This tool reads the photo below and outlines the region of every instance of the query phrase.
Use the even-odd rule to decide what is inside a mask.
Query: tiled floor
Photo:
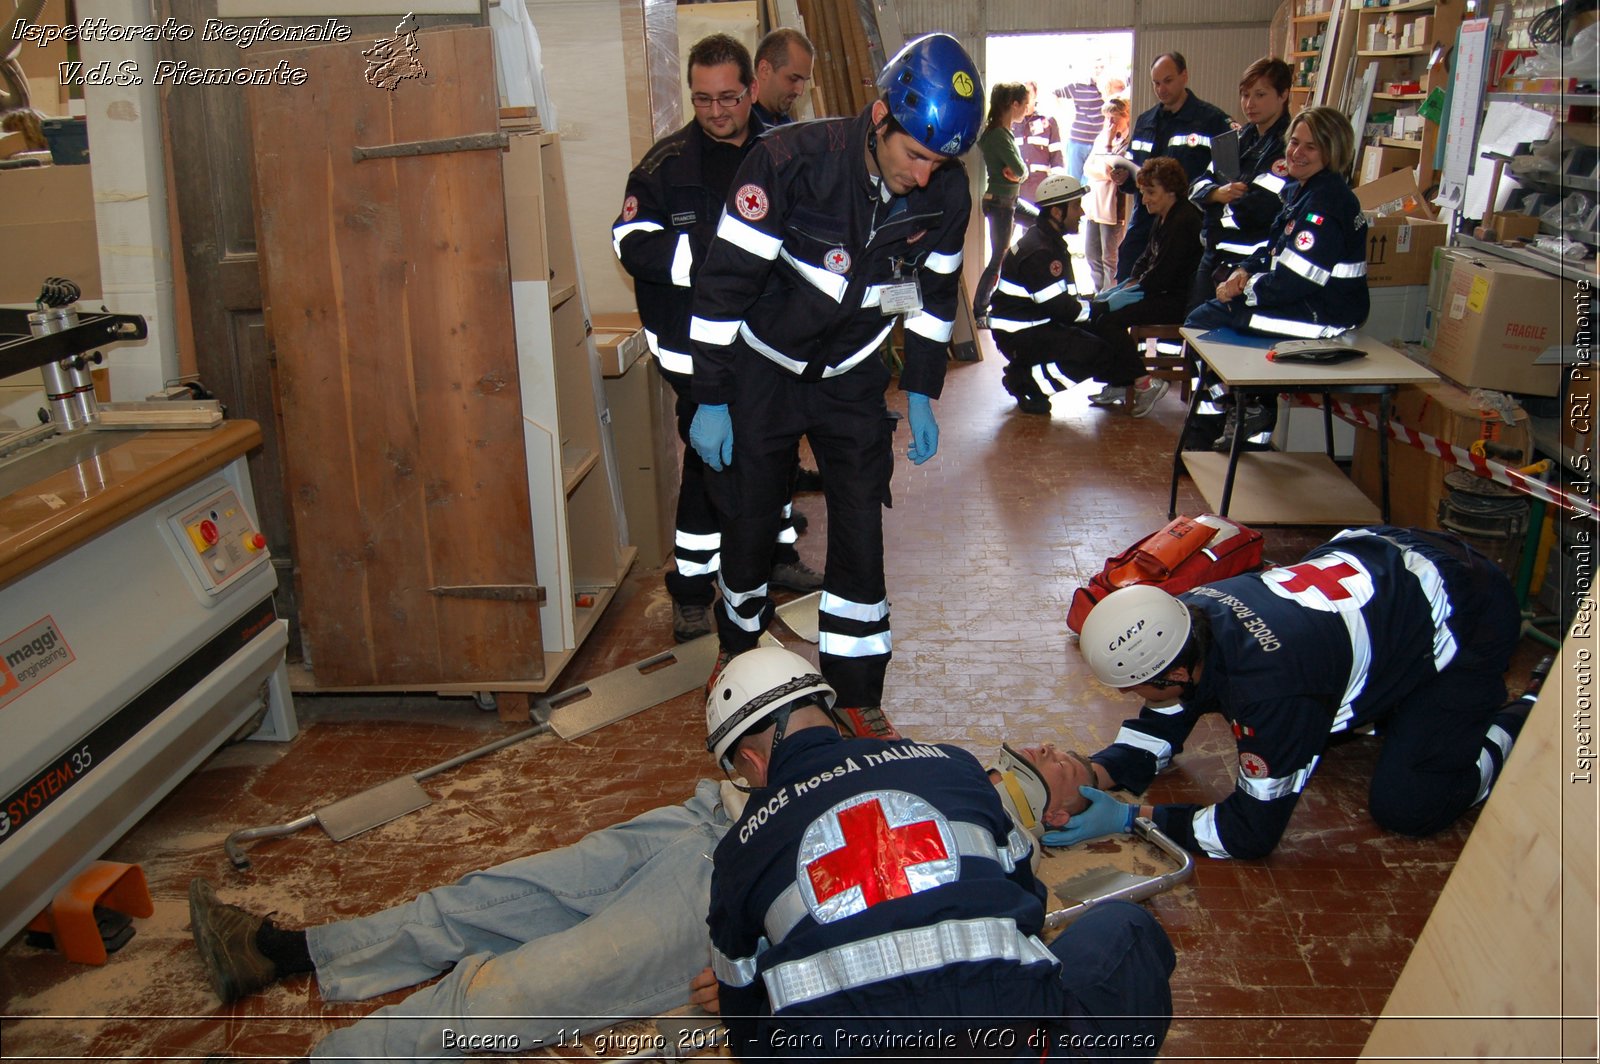
[[[0,956],[0,1008],[6,1057],[299,1056],[324,1033],[376,1005],[323,1005],[310,979],[290,981],[232,1007],[218,1007],[188,938],[185,887],[192,875],[211,876],[225,897],[300,925],[370,911],[509,856],[567,843],[588,830],[684,797],[695,779],[713,771],[702,749],[701,709],[690,694],[571,743],[544,736],[428,780],[433,805],[337,845],[316,828],[252,846],[253,868],[235,872],[223,853],[222,838],[237,828],[279,823],[517,730],[462,699],[329,696],[300,698],[301,737],[289,746],[248,743],[218,752],[108,855],[144,865],[157,910],[104,968],[80,967],[15,941]],[[999,386],[1000,361],[992,355],[979,364],[953,365],[938,412],[942,433],[939,457],[919,468],[899,459],[886,538],[896,647],[886,704],[902,731],[924,738],[960,742],[984,757],[1002,740],[1048,739],[1096,749],[1137,706],[1095,683],[1068,642],[1065,618],[1072,590],[1112,553],[1164,523],[1172,443],[1183,415],[1175,394],[1143,422],[1088,407],[1083,391],[1057,399],[1052,419],[1017,414]],[[1329,750],[1277,853],[1256,863],[1202,862],[1192,882],[1150,902],[1176,943],[1175,1018],[1164,1059],[1338,1060],[1358,1053],[1471,827],[1472,817],[1427,841],[1382,835],[1365,816],[1365,785],[1376,756],[1375,742],[1358,738]],[[636,568],[559,687],[647,657],[668,645],[669,609],[658,570]],[[1231,735],[1210,720],[1151,794],[1175,801],[1225,795],[1231,783]],[[1084,860],[1149,862],[1110,841],[1046,861],[1046,878],[1058,883]],[[1317,529],[1267,529],[1268,557],[1288,562],[1327,534]],[[821,569],[826,525],[819,497],[801,497],[813,523],[800,548]],[[1517,689],[1539,651],[1524,645],[1510,680]],[[1186,481],[1179,507],[1195,513],[1204,505]]]

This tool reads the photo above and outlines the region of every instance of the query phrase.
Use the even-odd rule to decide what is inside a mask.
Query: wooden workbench
[[[214,429],[126,433],[98,432],[105,444],[100,453],[0,498],[0,588],[171,494],[175,484],[189,484],[261,444],[261,428],[251,420],[226,421]]]

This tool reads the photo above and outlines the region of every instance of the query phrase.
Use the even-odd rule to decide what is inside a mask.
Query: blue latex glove
[[[1126,306],[1142,301],[1144,294],[1141,287],[1135,285],[1131,287],[1115,289],[1107,295],[1105,302],[1111,311],[1117,311]]]
[[[1138,807],[1121,801],[1094,787],[1082,785],[1078,791],[1091,802],[1088,808],[1072,816],[1067,826],[1063,829],[1046,832],[1040,839],[1044,845],[1054,847],[1067,846],[1114,834],[1131,832]]]
[[[908,395],[908,407],[910,428],[912,439],[906,455],[915,465],[921,465],[936,454],[939,438],[939,429],[932,410],[929,396],[911,391]]]
[[[1126,288],[1132,283],[1130,279],[1119,283],[1104,291],[1097,294],[1094,298],[1100,301],[1104,302],[1112,293],[1120,291]]]
[[[731,464],[733,441],[733,432],[728,405],[703,405],[698,407],[692,420],[689,432],[689,442],[700,457],[712,470],[720,472],[726,465]]]

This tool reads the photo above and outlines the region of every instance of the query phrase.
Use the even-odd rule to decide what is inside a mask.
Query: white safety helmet
[[[772,714],[801,702],[816,702],[830,713],[836,698],[835,691],[807,660],[781,647],[759,647],[732,657],[718,676],[708,696],[706,707],[707,749],[730,776],[734,771],[727,753],[741,736],[762,726]]]
[[[988,769],[1001,777],[995,786],[1003,806],[1016,824],[1036,838],[1042,837],[1045,831],[1044,818],[1051,799],[1049,786],[1036,767],[1008,744],[1002,744],[1002,752],[997,762]]]
[[[1035,204],[1042,209],[1068,203],[1085,195],[1087,190],[1083,183],[1069,174],[1062,173],[1049,175],[1038,185],[1034,198]]]
[[[1189,636],[1191,624],[1187,606],[1166,592],[1151,585],[1135,585],[1115,590],[1092,608],[1082,627],[1079,649],[1099,681],[1121,689],[1135,686],[1161,674],[1177,659]]]

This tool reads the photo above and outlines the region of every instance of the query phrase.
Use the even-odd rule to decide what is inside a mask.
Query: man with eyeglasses
[[[892,651],[883,562],[883,519],[894,461],[885,391],[891,376],[880,352],[897,321],[904,321],[905,351],[899,386],[906,392],[912,441],[906,456],[919,465],[934,456],[939,436],[930,401],[940,394],[956,308],[963,243],[971,206],[967,177],[957,158],[974,145],[983,115],[983,91],[972,60],[952,37],[938,33],[911,42],[888,63],[879,81],[881,96],[855,117],[794,123],[760,138],[737,176],[697,286],[691,337],[697,410],[689,440],[713,472],[707,479],[724,521],[718,630],[722,660],[755,647],[773,614],[764,551],[780,521],[794,455],[803,435],[817,459],[828,509],[828,556],[819,613],[820,665],[859,734],[896,735],[881,708],[884,675]]]
[[[794,122],[791,110],[812,79],[816,48],[802,32],[784,26],[767,34],[758,45],[755,54],[756,96],[753,111],[768,128]]]
[[[1215,858],[1258,858],[1273,851],[1330,738],[1374,726],[1382,742],[1369,793],[1370,815],[1384,829],[1418,837],[1441,830],[1490,793],[1532,704],[1529,691],[1507,705],[1504,675],[1520,634],[1520,614],[1510,582],[1490,561],[1447,533],[1381,526],[1343,531],[1296,564],[1222,580],[1175,597],[1155,586],[1121,587],[1097,603],[1084,622],[1078,646],[1099,681],[1147,700],[1138,717],[1124,722],[1113,743],[1093,756],[1095,785],[1079,788],[1091,807],[1074,815],[1057,840],[1065,844],[1130,830],[1135,813],[1149,817],[1176,842]],[[1216,804],[1127,805],[1103,792],[1117,785],[1139,795],[1179,752],[1201,715],[1215,712],[1230,722],[1239,752],[1234,793]]]
[[[686,443],[696,404],[692,395],[689,326],[694,281],[715,234],[717,221],[736,171],[765,126],[752,112],[754,78],[749,50],[728,34],[713,34],[696,43],[688,56],[688,83],[695,116],[684,127],[657,142],[630,174],[622,209],[613,226],[613,246],[623,266],[635,279],[635,294],[648,345],[675,393],[679,433]],[[674,535],[674,569],[664,575],[672,606],[672,636],[680,643],[709,634],[722,535],[719,518],[706,492],[703,462],[692,447],[684,449]],[[822,576],[804,564],[795,547],[796,533],[786,495],[783,518],[768,546],[767,577],[771,585],[811,592],[822,585]]]

